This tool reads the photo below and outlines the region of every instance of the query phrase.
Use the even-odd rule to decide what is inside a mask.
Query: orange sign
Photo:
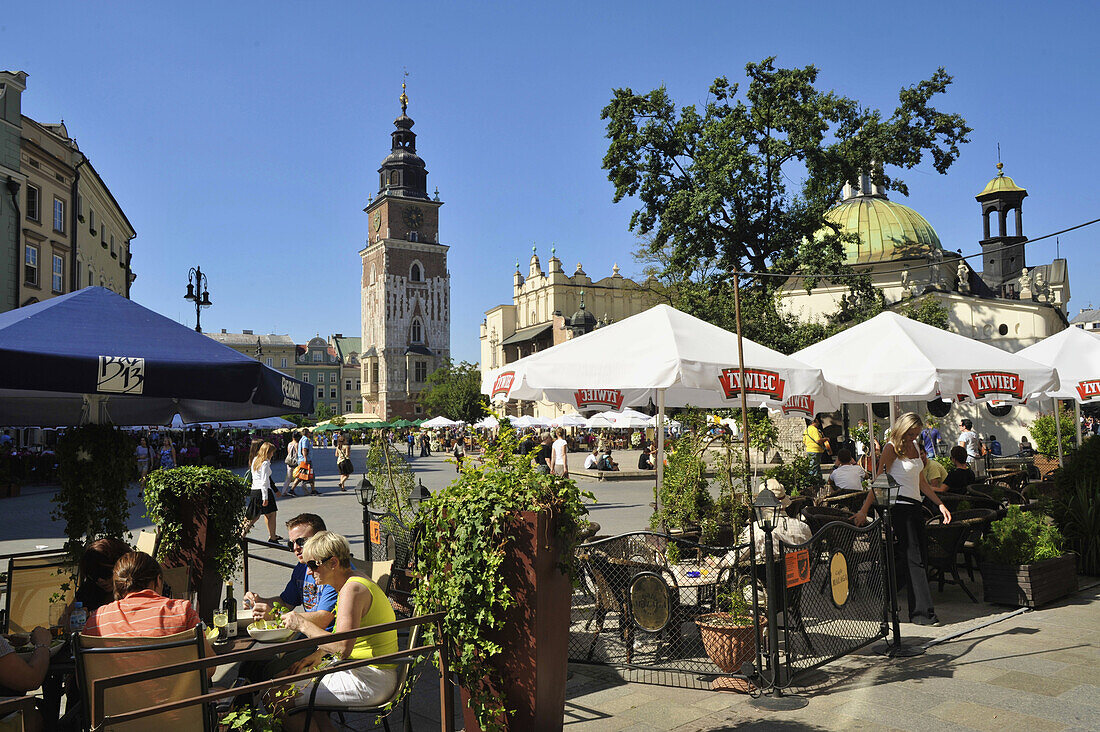
[[[791,588],[806,583],[810,580],[810,566],[808,549],[802,549],[785,554],[786,587]]]
[[[376,521],[371,521],[369,526],[370,530],[370,540],[372,544],[379,545],[382,543],[381,538],[380,524]]]

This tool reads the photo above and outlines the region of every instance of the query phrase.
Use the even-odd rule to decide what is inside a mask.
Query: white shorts
[[[392,696],[396,689],[398,680],[396,669],[383,669],[371,666],[364,666],[359,668],[333,672],[323,677],[314,702],[319,705],[333,705],[337,704],[369,706],[383,703]],[[312,681],[304,687],[295,699],[295,706],[307,706],[313,685],[317,681]]]

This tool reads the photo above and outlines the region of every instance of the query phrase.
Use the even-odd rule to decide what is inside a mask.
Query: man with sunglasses
[[[272,597],[263,597],[253,592],[245,592],[245,602],[251,602],[253,618],[275,620],[281,616],[271,611],[276,601],[291,610],[299,606],[303,608],[303,616],[318,626],[330,630],[334,622],[337,591],[331,586],[318,584],[303,555],[303,545],[316,533],[326,530],[325,522],[319,515],[304,512],[286,522],[290,547],[294,552],[298,562],[288,583],[280,595]]]

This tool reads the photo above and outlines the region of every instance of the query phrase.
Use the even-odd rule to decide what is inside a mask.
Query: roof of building
[[[1077,315],[1069,321],[1074,324],[1079,323],[1087,323],[1100,321],[1100,309],[1084,309]]]
[[[409,345],[405,352],[407,354],[415,354],[429,356],[434,356],[435,354],[431,350],[424,346],[420,345]]]
[[[287,335],[265,334],[254,334],[250,332],[234,333],[229,333],[224,330],[220,332],[208,332],[204,334],[225,345],[231,346],[254,346],[258,338],[262,346],[294,347],[296,343]]]
[[[871,263],[927,254],[936,249],[942,249],[939,238],[931,224],[916,211],[902,204],[888,200],[884,195],[858,195],[847,198],[825,214],[826,220],[839,227],[842,233],[857,233],[860,242],[844,242],[845,257],[849,264]],[[815,240],[821,241],[832,229],[823,229],[815,235]]]
[[[352,352],[358,354],[362,352],[362,339],[357,337],[345,337],[338,335],[334,335],[333,341],[341,357],[346,359]]]
[[[501,345],[511,345],[526,342],[536,338],[551,330],[553,326],[553,322],[544,323],[520,329],[516,331],[510,336],[502,341]]]
[[[1019,187],[1011,177],[1003,175],[1003,164],[998,162],[997,167],[999,172],[997,176],[992,179],[976,197],[979,199],[990,194],[1005,193],[1024,193],[1026,196],[1026,189]]]

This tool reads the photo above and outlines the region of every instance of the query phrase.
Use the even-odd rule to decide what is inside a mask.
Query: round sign
[[[849,586],[848,565],[845,555],[839,552],[835,552],[830,559],[830,569],[831,591],[832,600],[837,607],[841,607],[849,600]]]
[[[664,629],[671,618],[671,611],[668,585],[663,578],[653,572],[643,572],[635,576],[630,585],[629,592],[631,608],[634,621],[642,629],[651,632],[658,632]]]

